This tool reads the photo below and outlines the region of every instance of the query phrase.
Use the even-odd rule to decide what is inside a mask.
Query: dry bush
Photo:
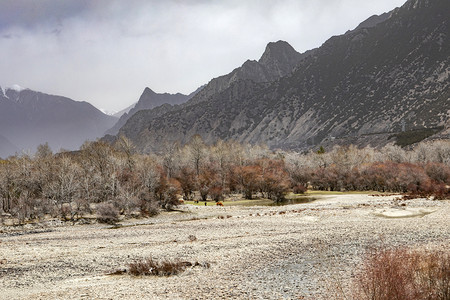
[[[188,262],[183,262],[179,260],[165,260],[159,261],[153,260],[151,257],[144,260],[133,262],[128,265],[128,272],[132,275],[137,276],[144,275],[163,276],[167,276],[176,275],[184,271],[188,266],[192,266],[192,263]]]
[[[296,194],[305,194],[303,193],[307,192],[307,188],[302,184],[298,184],[293,187],[293,193]]]
[[[429,164],[425,165],[425,170],[427,174],[430,178],[436,182],[450,184],[450,166],[440,163],[427,163]]]
[[[153,194],[152,194],[148,192],[141,192],[136,202],[137,202],[140,213],[143,216],[154,216],[159,214],[159,207],[158,203]]]
[[[12,208],[10,211],[11,215],[17,218],[20,224],[22,224],[30,220],[38,220],[42,218],[44,214],[41,203],[45,202],[45,200],[25,197],[21,197],[12,200]]]
[[[101,223],[114,224],[119,221],[119,211],[115,208],[113,204],[109,203],[101,203],[97,205],[96,209],[97,221]]]
[[[191,241],[192,242],[197,240],[197,237],[194,235],[189,235],[188,237],[189,241]]]
[[[157,190],[157,197],[159,200],[160,206],[164,209],[168,210],[172,210],[174,207],[179,205],[180,203],[178,199],[178,193],[181,191],[180,184],[177,179],[171,178],[168,181],[162,174],[160,180]]]
[[[400,300],[450,300],[450,253],[447,251],[438,251],[430,252],[414,250],[403,248],[394,249],[378,248],[368,252],[362,267],[355,280],[353,299],[388,300],[396,299]]]
[[[82,199],[78,198],[79,199],[74,200],[74,214],[77,219],[82,217],[82,216],[86,214],[91,213],[91,211],[89,203],[86,199]]]
[[[181,168],[181,169],[176,177],[180,184],[181,190],[182,188],[183,196],[184,200],[190,200],[193,198],[193,194],[196,184],[196,180],[195,171],[186,166]]]
[[[157,203],[154,201],[149,201],[141,200],[140,203],[140,209],[141,215],[150,217],[158,215],[160,211],[159,212],[159,207]]]
[[[223,192],[223,188],[220,186],[213,186],[209,188],[209,195],[211,196],[212,200],[218,202],[224,200]]]

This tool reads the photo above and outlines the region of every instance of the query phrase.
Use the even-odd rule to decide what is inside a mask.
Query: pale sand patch
[[[380,216],[388,218],[401,218],[418,217],[422,217],[428,214],[430,214],[436,211],[435,209],[414,208],[406,209],[391,208],[387,209],[381,209],[375,210],[374,214],[378,216]]]

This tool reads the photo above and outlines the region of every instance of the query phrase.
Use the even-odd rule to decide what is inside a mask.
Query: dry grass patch
[[[377,248],[369,251],[366,256],[361,269],[358,273],[355,282],[353,294],[353,299],[388,300],[396,299],[399,300],[450,300],[450,252],[447,250],[430,252],[417,250],[410,250],[406,248],[389,249],[383,248]]]
[[[155,260],[151,257],[133,262],[128,265],[128,271],[122,271],[120,270],[110,274],[114,275],[118,275],[122,274],[127,273],[134,276],[168,276],[177,275],[185,270],[190,267],[195,267],[199,266],[205,268],[209,268],[210,264],[206,262],[199,263],[199,262],[192,263],[188,261],[182,261],[178,259],[170,260],[171,259],[161,260]]]
[[[186,267],[193,265],[188,262],[182,262],[178,260],[165,260],[157,261],[150,257],[149,258],[131,263],[128,266],[128,273],[135,276],[145,275],[162,276],[167,276],[176,275],[184,271]]]

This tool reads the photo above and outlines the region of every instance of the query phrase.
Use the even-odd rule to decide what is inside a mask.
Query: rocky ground
[[[416,247],[429,247],[450,248],[450,201],[412,200],[396,202],[395,196],[384,197],[355,194],[323,196],[315,202],[278,207],[245,207],[239,206],[211,207],[183,205],[180,212],[163,213],[154,218],[123,221],[120,228],[102,224],[73,226],[52,222],[20,228],[0,227],[0,299],[296,299],[325,297],[332,300],[337,285],[348,286],[366,248],[380,242],[391,246],[404,245]],[[151,256],[155,259],[178,259],[191,262],[199,262],[200,266],[189,268],[179,275],[168,277],[137,277],[129,275],[107,275],[117,270],[126,269],[128,263]]]

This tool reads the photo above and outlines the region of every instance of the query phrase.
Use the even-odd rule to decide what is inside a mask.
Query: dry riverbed
[[[334,284],[348,284],[366,248],[380,241],[388,245],[399,246],[450,248],[450,201],[423,200],[396,201],[394,196],[385,197],[354,194],[320,196],[319,200],[309,203],[277,207],[258,206],[254,207],[234,206],[219,207],[184,205],[179,208],[184,212],[165,212],[154,218],[122,221],[119,227],[101,224],[73,226],[56,222],[28,226],[24,228],[0,227],[0,299],[302,299],[302,295],[313,298],[332,293]],[[155,259],[178,259],[191,262],[199,262],[201,266],[191,267],[179,275],[168,277],[137,277],[129,275],[107,275],[117,270],[127,269],[127,263],[151,256]]]

